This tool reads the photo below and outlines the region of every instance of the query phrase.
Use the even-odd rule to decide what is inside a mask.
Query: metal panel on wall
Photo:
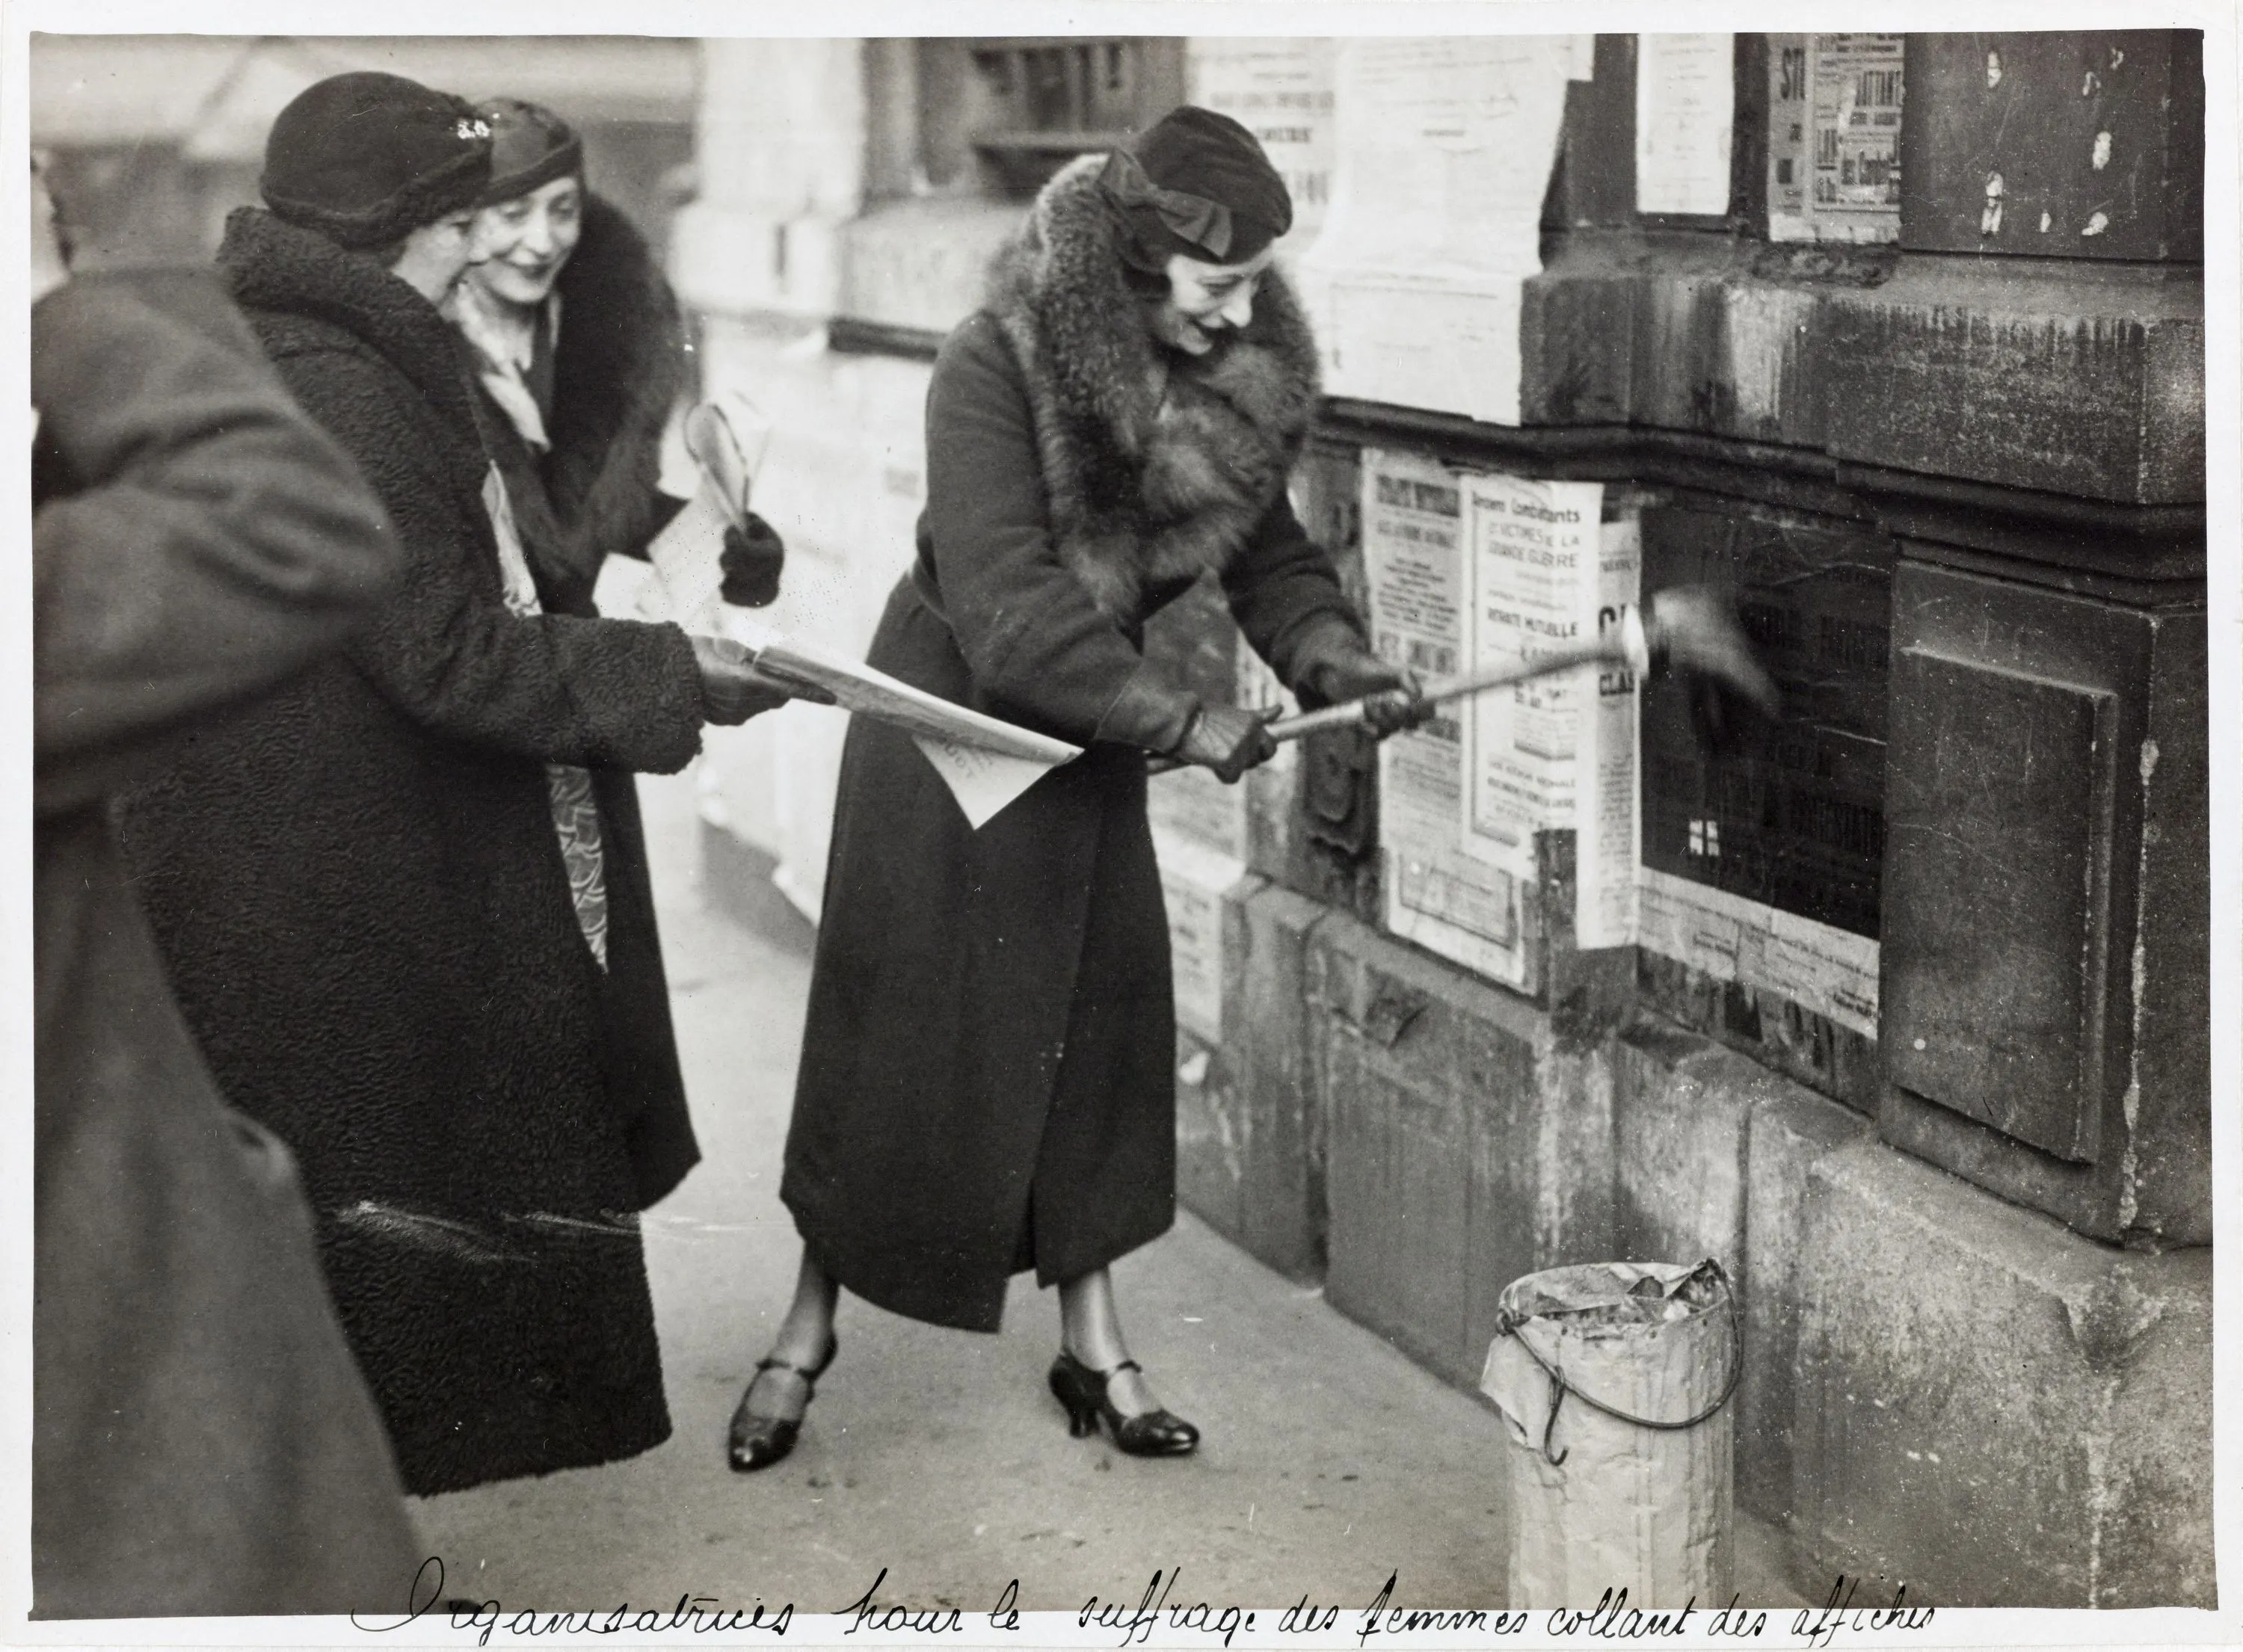
[[[1910,115],[1902,131],[1902,244],[1912,249],[2113,259],[2194,260],[2202,259],[2203,123],[2202,35],[2192,30],[1910,35],[1906,46]]]

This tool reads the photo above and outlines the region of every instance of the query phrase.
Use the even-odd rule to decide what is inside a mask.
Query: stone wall
[[[1504,1285],[1539,1267],[1616,1258],[1725,1263],[1746,1309],[1736,1457],[1739,1503],[1784,1532],[1809,1594],[1841,1570],[1937,1605],[2210,1604],[2211,1320],[2201,268],[2188,233],[2201,177],[2200,71],[2191,36],[2137,33],[1908,37],[1901,201],[1821,240],[1770,238],[1791,52],[1842,54],[1834,37],[1737,36],[1730,212],[1711,220],[1636,212],[1635,39],[1585,42],[1570,74],[1535,269],[1518,285],[1518,422],[1336,399],[1294,486],[1296,507],[1362,592],[1362,452],[1401,450],[1462,469],[1600,481],[1641,523],[1647,583],[1707,579],[1732,587],[1793,697],[1794,714],[1756,756],[1707,753],[1670,688],[1643,699],[1647,835],[1670,829],[1677,796],[1737,839],[1824,836],[1818,908],[1878,947],[1876,1014],[1838,1018],[1714,954],[1575,947],[1573,834],[1546,830],[1519,893],[1523,985],[1499,985],[1385,932],[1376,754],[1353,735],[1323,736],[1225,797],[1171,789],[1155,807],[1190,1007],[1177,1037],[1181,1196],[1209,1224],[1458,1384],[1477,1380]],[[790,622],[856,637],[908,552],[926,358],[1019,202],[863,191],[849,145],[896,178],[910,135],[863,99],[902,72],[893,50],[806,41],[743,45],[711,68],[704,219],[680,235],[681,279],[707,316],[707,367],[786,409],[767,500],[792,544]],[[711,812],[813,883],[837,720],[807,707],[758,721],[711,757]],[[1307,42],[1188,52],[1193,85],[1310,112],[1289,165],[1331,153],[1318,91],[1337,54]],[[1157,621],[1148,647],[1202,688],[1256,693],[1218,602],[1202,592]],[[715,105],[780,78],[807,97],[781,147],[727,183],[724,169],[765,140]],[[834,257],[768,279],[748,257],[781,222]]]

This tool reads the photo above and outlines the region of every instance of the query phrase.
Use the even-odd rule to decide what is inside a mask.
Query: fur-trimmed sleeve
[[[509,612],[499,591],[495,553],[478,507],[462,502],[409,385],[388,366],[352,350],[336,349],[277,361],[305,408],[356,458],[396,527],[406,565],[404,582],[348,649],[354,662],[381,693],[413,720],[454,738],[536,760],[665,773],[680,769],[698,752],[702,708],[698,669],[686,636],[677,626]]]
[[[1343,628],[1362,639],[1364,628],[1328,554],[1311,540],[1281,489],[1242,551],[1226,567],[1222,578],[1231,611],[1246,639],[1283,682],[1298,694],[1297,665],[1308,639],[1331,628]]]
[[[945,611],[978,688],[1000,712],[1007,708],[1074,741],[1110,740],[1159,750],[1174,749],[1199,707],[1196,695],[1168,681],[1099,608],[1087,586],[1061,563],[1053,542],[1030,406],[1024,383],[994,322],[978,316],[954,331],[936,362],[926,408],[927,536]]]

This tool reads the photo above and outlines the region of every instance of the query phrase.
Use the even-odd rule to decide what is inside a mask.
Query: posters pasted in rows
[[[1721,979],[1769,990],[1871,1038],[1876,1033],[1877,944],[1738,896],[1640,867],[1640,685],[1626,665],[1588,667],[1472,697],[1423,728],[1384,741],[1379,751],[1384,916],[1388,930],[1503,984],[1532,986],[1525,895],[1538,875],[1536,832],[1568,827],[1576,833],[1575,943],[1585,949],[1639,944]],[[1374,646],[1435,688],[1461,675],[1611,632],[1641,598],[1641,524],[1632,512],[1606,522],[1601,486],[1459,473],[1422,455],[1367,449],[1363,457],[1363,536]]]

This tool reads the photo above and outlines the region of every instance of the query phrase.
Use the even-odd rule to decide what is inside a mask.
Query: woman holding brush
[[[1270,258],[1292,217],[1287,190],[1251,135],[1227,117],[1186,106],[1113,153],[1079,159],[1054,178],[994,268],[985,306],[949,336],[934,366],[926,413],[927,495],[914,566],[890,599],[869,662],[926,690],[1086,747],[976,831],[908,736],[859,718],[845,749],[783,1196],[805,1242],[794,1301],[731,1420],[730,1461],[747,1471],[784,1458],[835,1348],[834,1311],[842,1287],[897,1313],[964,1330],[996,1331],[1011,1275],[1030,1270],[1060,1293],[1061,1344],[1048,1381],[1078,1437],[1103,1426],[1125,1453],[1171,1456],[1195,1449],[1197,1429],[1162,1407],[1125,1342],[1108,1268],[1174,1220],[1174,1035],[1169,938],[1145,805],[1148,757],[1173,757],[1233,781],[1276,751],[1261,715],[1201,701],[1142,656],[1145,621],[1205,574],[1217,577],[1248,641],[1307,705],[1395,690],[1372,723],[1383,731],[1410,718],[1415,682],[1373,655],[1329,558],[1297,521],[1284,491],[1317,405],[1316,353],[1304,318]]]

